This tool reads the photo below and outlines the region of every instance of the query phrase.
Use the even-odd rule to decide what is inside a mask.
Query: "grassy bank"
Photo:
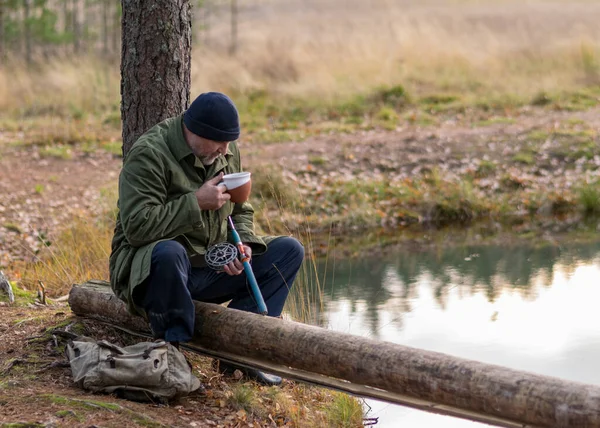
[[[597,171],[600,153],[597,121],[584,112],[600,105],[600,55],[598,22],[600,5],[587,1],[440,1],[391,3],[330,0],[283,4],[274,0],[240,1],[238,55],[228,55],[229,31],[226,8],[215,8],[209,26],[197,15],[192,68],[192,95],[211,89],[228,92],[238,104],[243,124],[242,150],[253,160],[245,165],[255,174],[253,198],[260,230],[268,232],[321,235],[315,241],[326,241],[329,235],[345,235],[383,229],[392,234],[414,224],[439,226],[489,220],[510,224],[545,219],[572,221],[595,218],[600,211]],[[30,152],[33,156],[77,162],[100,153],[120,154],[119,65],[84,55],[76,60],[40,60],[33,68],[14,61],[0,65],[0,145]],[[9,221],[3,226],[17,237],[26,228]],[[295,141],[308,140],[306,151],[294,154]],[[43,193],[44,183],[38,183],[35,193]],[[277,165],[269,159],[289,160]],[[80,269],[91,269],[86,261]]]

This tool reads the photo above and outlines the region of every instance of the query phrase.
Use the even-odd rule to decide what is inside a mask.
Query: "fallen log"
[[[600,427],[600,387],[506,368],[338,332],[294,322],[271,318],[231,309],[218,305],[196,302],[196,316],[195,336],[189,347],[210,355],[257,366],[284,375],[298,373],[308,378],[319,379],[318,383],[354,393],[422,409],[502,426]],[[105,321],[128,329],[148,332],[148,325],[143,319],[128,314],[123,303],[115,297],[105,281],[91,281],[72,288],[69,299],[70,306],[75,314]]]

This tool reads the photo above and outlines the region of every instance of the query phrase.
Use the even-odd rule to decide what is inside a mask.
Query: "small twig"
[[[371,417],[369,418],[363,418],[363,426],[372,426],[377,424],[378,422],[378,417]]]
[[[6,277],[2,271],[0,271],[0,289],[4,289],[8,296],[9,305],[10,304],[14,303],[15,297],[14,299],[14,295],[10,281]]]
[[[37,335],[35,336],[30,336],[25,338],[24,340],[28,342],[38,339],[47,337],[45,336],[47,335]]]
[[[49,340],[48,341],[45,348],[47,353],[50,355],[58,355],[56,348],[58,348],[58,341],[56,335],[53,334],[51,339]]]
[[[33,321],[39,318],[40,317],[33,317],[25,319],[19,321],[12,325],[12,328],[14,328],[24,323],[31,321]]]
[[[34,373],[38,373],[43,372],[56,367],[65,368],[70,367],[70,363],[66,361],[59,361],[57,360],[42,367]]]
[[[5,375],[15,366],[19,364],[23,364],[28,362],[29,361],[22,359],[18,358],[14,358],[3,371],[2,374]]]
[[[44,285],[42,281],[40,280],[37,282],[39,283],[39,287],[38,294],[40,301],[41,304],[46,305],[47,305],[46,298],[46,290]]]
[[[49,340],[46,344],[45,349],[48,354],[56,353],[55,352],[53,348],[53,344],[52,340]]]
[[[70,324],[63,330],[55,329],[51,330],[51,334],[58,336],[68,339],[74,339],[78,337],[78,335],[67,330],[72,324]]]

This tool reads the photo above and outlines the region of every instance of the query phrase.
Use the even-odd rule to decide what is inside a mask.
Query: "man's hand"
[[[238,275],[243,272],[244,268],[243,267],[243,263],[238,259],[236,259],[223,267],[224,272],[232,276]],[[252,251],[249,246],[243,245],[244,251],[247,257],[250,259],[252,255]]]
[[[230,198],[229,193],[226,193],[226,186],[217,184],[222,180],[223,173],[220,173],[219,175],[205,182],[195,193],[200,210],[216,210],[221,208]]]

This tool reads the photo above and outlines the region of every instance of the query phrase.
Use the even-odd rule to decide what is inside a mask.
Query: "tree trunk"
[[[5,14],[6,4],[6,0],[0,0],[0,59],[3,63],[6,56],[5,39],[4,32],[5,34],[4,25]]]
[[[87,52],[87,39],[89,35],[88,20],[88,9],[86,0],[78,0],[78,4],[80,4],[79,19],[78,31],[79,39],[79,46],[80,52]]]
[[[32,45],[31,22],[30,11],[31,3],[30,5],[31,0],[24,0],[23,4],[24,10],[23,8],[24,18],[24,27],[25,59],[28,64],[32,62]]]
[[[120,0],[112,0],[111,4],[114,4],[113,21],[111,34],[112,40],[112,55],[114,59],[119,52],[119,46],[121,23],[121,5]]]
[[[79,0],[72,0],[72,18],[73,40],[73,47],[75,55],[78,55],[80,52],[80,45],[81,39],[80,41],[81,35],[79,17]]]
[[[524,372],[399,345],[327,330],[302,324],[230,309],[218,305],[196,302],[196,316],[195,335],[191,345],[302,370],[344,380],[355,385],[365,385],[382,394],[379,398],[394,402],[393,397],[404,396],[415,401],[437,403],[426,410],[443,413],[445,409],[459,409],[452,414],[501,426],[596,427],[600,426],[600,387]],[[130,329],[149,329],[144,319],[128,314],[123,303],[115,297],[107,283],[96,281],[73,287],[68,302],[76,314],[105,320]]]
[[[107,58],[109,53],[109,23],[108,25],[109,17],[109,7],[108,0],[103,0],[101,5],[102,11],[102,36],[103,54],[104,58]]]
[[[122,36],[121,81],[123,137],[123,154],[125,155],[139,136],[156,124],[165,119],[182,113],[187,107],[189,103],[191,55],[191,9],[190,0],[157,0],[150,2],[142,0],[122,0]]]
[[[64,33],[69,33],[71,30],[72,19],[71,15],[69,11],[68,2],[68,0],[63,0],[63,29]]]

